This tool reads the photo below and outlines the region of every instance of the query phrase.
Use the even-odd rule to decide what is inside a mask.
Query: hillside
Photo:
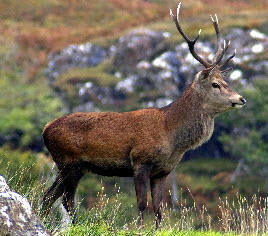
[[[82,43],[86,41],[94,41],[103,42],[115,39],[131,28],[147,24],[153,29],[168,31],[172,33],[173,37],[176,37],[175,28],[169,18],[169,8],[176,8],[176,3],[171,0],[160,1],[152,0],[148,1],[140,0],[131,1],[123,0],[119,0],[99,1],[95,0],[85,1],[64,1],[52,0],[46,1],[42,0],[34,1],[11,1],[5,0],[0,3],[1,12],[0,17],[1,21],[0,26],[2,50],[10,46],[14,43],[19,46],[16,57],[18,63],[23,63],[26,71],[29,78],[40,77],[38,71],[44,67],[47,60],[48,53],[62,48],[70,44]],[[184,19],[191,22],[191,27],[185,26],[190,33],[195,28],[199,29],[199,22],[205,22],[208,27],[209,14],[218,13],[220,19],[224,19],[224,26],[233,26],[238,25],[247,27],[260,26],[267,21],[267,1],[263,0],[247,1],[234,1],[220,0],[211,2],[206,0],[193,1],[192,0],[183,2],[184,10]]]

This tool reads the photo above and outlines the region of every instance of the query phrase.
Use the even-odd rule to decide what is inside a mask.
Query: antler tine
[[[206,60],[197,54],[194,47],[200,35],[201,31],[201,28],[196,38],[192,40],[184,33],[179,23],[179,16],[181,3],[179,3],[177,8],[177,12],[176,16],[174,16],[171,9],[170,10],[170,14],[179,32],[185,40],[187,43],[190,51],[193,57],[197,60],[203,65],[207,68],[213,68],[217,66],[221,61],[228,49],[230,45],[230,40],[226,45],[226,41],[224,39],[223,46],[221,46],[221,34],[219,28],[218,18],[216,14],[215,15],[215,20],[214,17],[210,15],[216,34],[217,39],[216,44],[216,53],[214,57],[213,58],[212,63],[207,62]],[[235,52],[230,56],[228,57],[221,67],[223,67],[235,56],[236,52]]]
[[[193,40],[189,39],[189,38],[183,31],[179,23],[179,14],[180,10],[181,2],[178,4],[177,11],[177,16],[174,16],[171,9],[170,10],[170,14],[179,32],[185,40],[187,43],[190,51],[193,57],[197,60],[203,65],[207,68],[211,67],[212,65],[206,61],[195,52],[194,48],[195,44],[199,37],[201,32],[201,28],[196,38]]]
[[[216,56],[215,54],[215,62],[212,64],[217,65],[218,65],[222,59],[224,55],[227,51],[230,45],[230,41],[228,41],[227,45],[225,40],[224,39],[223,48],[221,48],[221,50],[217,57]]]
[[[236,49],[235,49],[233,54],[226,59],[225,61],[221,66],[221,67],[225,67],[228,63],[229,61],[235,57],[236,53]]]
[[[217,39],[216,44],[216,53],[212,61],[214,65],[214,63],[218,60],[217,59],[222,51],[223,50],[220,45],[221,44],[220,40],[221,42],[221,36],[219,28],[218,19],[216,13],[215,15],[215,21],[214,19],[210,14],[210,16],[213,23],[213,24],[216,34]]]

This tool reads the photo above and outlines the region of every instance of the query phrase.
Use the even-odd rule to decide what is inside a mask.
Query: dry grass
[[[188,205],[186,199],[179,199],[177,211],[167,205],[163,205],[163,219],[161,229],[155,232],[154,219],[151,214],[147,214],[145,220],[146,224],[145,228],[140,229],[137,224],[137,219],[136,204],[129,205],[129,200],[125,193],[120,192],[120,188],[115,186],[113,197],[106,195],[104,187],[97,196],[97,200],[90,209],[83,209],[80,203],[78,204],[77,215],[77,224],[62,228],[61,211],[59,207],[60,201],[56,203],[49,216],[42,219],[48,229],[59,235],[94,235],[95,232],[99,232],[97,235],[183,235],[188,232],[191,235],[219,235],[223,234],[230,235],[268,235],[268,198],[260,197],[255,195],[250,198],[246,198],[238,194],[234,199],[219,199],[218,203],[218,207],[220,214],[217,218],[212,218],[204,205],[199,205],[195,203],[191,206]],[[24,181],[26,175],[28,177],[32,164],[11,172],[9,166],[7,166],[5,175],[12,190],[16,191],[26,197],[38,215],[41,215],[40,208],[40,199],[45,189],[49,184],[47,181],[52,172],[43,172],[48,176],[44,177],[40,173],[40,180],[29,177],[26,185]]]
[[[268,231],[268,198],[258,197],[255,194],[250,200],[238,194],[237,198],[230,203],[227,199],[223,200],[220,200],[219,208],[221,212],[220,223],[221,228],[224,232],[228,232],[232,231],[238,234],[263,234],[267,235]]]
[[[120,200],[120,192],[117,193],[115,198],[111,199],[102,191],[98,196],[98,200],[92,208],[83,216],[79,218],[77,225],[69,225],[68,228],[61,231],[63,235],[72,235],[78,233],[83,231],[88,232],[93,229],[95,230],[101,228],[103,235],[118,235],[123,232],[127,235],[183,235],[190,232],[195,232],[189,235],[202,235],[213,231],[212,235],[219,233],[219,235],[268,235],[268,198],[262,198],[255,195],[251,198],[247,199],[239,195],[233,200],[228,199],[220,200],[218,205],[221,215],[216,219],[212,219],[205,206],[201,207],[197,207],[195,203],[192,207],[187,207],[186,204],[180,204],[178,211],[166,206],[163,207],[163,219],[161,229],[155,232],[155,229],[152,216],[146,218],[146,227],[140,230],[137,224],[137,219],[134,215],[132,219],[128,223],[124,217],[127,210],[125,203]]]

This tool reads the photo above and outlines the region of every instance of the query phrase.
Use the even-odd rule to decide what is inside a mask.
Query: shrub
[[[248,163],[259,166],[268,165],[267,155],[268,157],[268,79],[261,79],[255,81],[253,85],[248,87],[242,92],[244,97],[247,99],[247,103],[246,107],[239,111],[226,114],[223,118],[222,121],[228,128],[227,132],[222,133],[219,139],[224,145],[224,150],[239,159],[243,158]]]
[[[52,96],[48,89],[36,84],[26,84],[23,80],[23,74],[19,71],[10,73],[1,71],[0,72],[1,81],[0,79],[0,109],[1,113],[0,120],[0,145],[9,144],[16,148],[30,148],[37,151],[42,150],[43,146],[41,132],[46,123],[56,117],[62,115],[60,101]]]

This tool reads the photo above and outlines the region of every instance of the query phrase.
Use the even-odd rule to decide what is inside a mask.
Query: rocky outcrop
[[[78,45],[70,45],[62,50],[55,53],[50,54],[48,59],[49,61],[48,66],[46,69],[46,73],[48,80],[49,84],[53,84],[53,83],[58,77],[62,73],[73,68],[77,67],[81,68],[86,67],[92,67],[97,65],[110,55],[109,50],[106,49],[94,44],[90,43]]]
[[[159,48],[160,44],[168,35],[164,33],[160,32],[155,32],[148,29],[138,29],[131,32],[125,36],[121,37],[115,51],[114,60],[114,66],[122,73],[127,74],[136,73],[137,69],[136,67],[139,62],[154,57]]]
[[[70,45],[62,50],[55,53],[50,54],[48,59],[49,61],[48,66],[45,71],[47,78],[48,83],[50,86],[61,99],[64,105],[65,112],[68,113],[72,111],[72,106],[70,106],[70,100],[72,100],[66,92],[58,86],[56,84],[58,77],[63,73],[73,68],[93,67],[97,65],[101,62],[106,58],[110,56],[110,52],[109,50],[94,44],[90,43],[78,45]],[[94,108],[88,105],[91,102],[84,102],[78,106],[77,110],[81,110],[79,107],[80,105],[82,109]]]
[[[169,33],[160,32],[156,32],[146,29],[135,30],[120,38],[118,44],[112,45],[109,49],[89,43],[78,45],[71,45],[57,53],[51,54],[46,72],[49,84],[67,104],[68,100],[79,99],[77,107],[73,107],[69,112],[86,110],[91,111],[102,109],[110,109],[119,110],[127,104],[129,109],[136,108],[140,106],[161,106],[166,104],[177,97],[191,81],[196,72],[203,68],[191,55],[185,42],[181,43],[174,47],[165,46],[168,44]],[[232,42],[231,47],[229,51],[237,50],[237,56],[230,64],[234,69],[229,78],[245,84],[258,77],[268,73],[268,59],[267,61],[268,36],[255,29],[249,30],[244,30],[236,28],[230,30],[229,34],[224,37]],[[100,86],[91,79],[80,81],[78,77],[77,82],[72,83],[73,89],[71,95],[54,84],[62,73],[66,73],[73,68],[95,67],[107,59],[112,60],[111,68],[109,72],[111,79],[118,78],[114,86]],[[214,41],[198,42],[196,47],[199,52],[206,57],[212,58],[215,48]],[[134,96],[137,98],[132,101],[128,100]],[[101,71],[95,76],[98,77],[104,71]]]
[[[3,176],[0,175],[0,235],[19,235],[23,236],[42,235],[42,236],[51,235],[44,227],[33,211],[28,201],[23,197],[17,193],[10,190]]]

